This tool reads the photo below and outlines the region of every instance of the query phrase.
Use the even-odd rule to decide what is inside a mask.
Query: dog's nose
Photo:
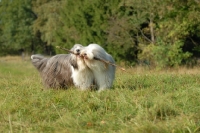
[[[86,53],[82,53],[80,54],[82,57],[86,57],[88,55]]]
[[[75,51],[79,53],[80,51],[80,49],[78,49]]]

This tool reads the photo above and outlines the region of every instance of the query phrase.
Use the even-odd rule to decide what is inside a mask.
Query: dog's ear
[[[72,65],[74,69],[78,69],[78,66],[76,58],[72,58],[72,56],[69,61],[69,62],[71,65],[71,67]]]
[[[100,50],[94,49],[92,52],[92,53],[94,57],[95,59],[95,57],[98,58],[106,60],[106,53],[105,52]]]
[[[102,60],[106,60],[105,53],[101,51],[95,50],[93,50],[92,53],[94,56],[94,58],[92,59],[97,60],[103,63],[104,64],[104,68],[107,69],[108,69],[109,64],[102,61]]]

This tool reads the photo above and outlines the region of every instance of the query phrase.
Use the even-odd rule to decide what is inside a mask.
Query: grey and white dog
[[[62,88],[67,88],[70,86],[74,85],[72,73],[73,73],[74,69],[75,67],[75,69],[79,67],[77,63],[77,60],[80,60],[76,57],[78,56],[80,52],[80,48],[83,47],[81,44],[75,44],[71,50],[77,55],[71,54],[59,54],[49,58],[39,55],[32,55],[31,58],[32,64],[36,67],[40,74],[44,85],[48,88],[55,88],[53,89]]]
[[[114,64],[115,62],[112,56],[105,51],[100,45],[96,44],[89,44],[88,46],[83,48],[80,53],[80,56],[84,58],[84,62],[88,68],[92,71],[93,75],[93,79],[94,79],[97,86],[98,91],[101,91],[112,87],[115,76],[115,71],[116,67],[96,59],[102,59]]]
[[[71,65],[72,72],[72,76],[73,82],[75,86],[82,90],[86,90],[92,88],[94,88],[95,84],[94,85],[95,78],[94,80],[94,75],[92,71],[86,64],[83,57],[81,55],[80,57],[80,52],[86,47],[80,46],[82,45],[77,45],[76,49],[79,54],[72,54],[71,56],[71,60],[70,62],[72,66]]]

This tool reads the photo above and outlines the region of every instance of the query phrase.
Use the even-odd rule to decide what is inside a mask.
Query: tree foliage
[[[31,7],[31,0],[24,1],[22,0],[9,1],[5,0],[1,0],[0,10],[1,32],[0,36],[1,44],[1,49],[2,53],[0,54],[6,54],[8,51],[8,53],[13,52],[19,49],[23,49],[28,48],[31,44],[33,36],[32,31],[32,25],[34,18]]]
[[[63,47],[70,48],[76,43],[87,45],[90,43],[98,43],[108,51],[108,53],[112,54],[117,61],[123,61],[129,64],[143,63],[161,67],[170,66],[176,66],[192,60],[200,58],[200,31],[200,17],[199,19],[200,3],[198,0],[117,0],[78,0],[74,1],[56,0],[8,0],[0,0],[0,49],[1,55],[13,53],[19,49],[24,49],[29,52],[44,53],[49,54],[54,52],[54,48],[58,45]],[[63,52],[56,49],[57,53]]]

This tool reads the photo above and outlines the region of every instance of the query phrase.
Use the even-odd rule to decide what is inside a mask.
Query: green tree
[[[21,0],[9,1],[5,0],[1,0],[0,5],[1,3],[0,10],[1,26],[2,30],[1,37],[0,35],[2,50],[2,54],[7,54],[3,52],[7,52],[11,54],[11,53],[16,52],[20,49],[29,49],[32,44],[33,35],[32,32],[32,23],[35,18],[35,17],[32,11],[31,10],[31,0],[25,0],[27,1]]]
[[[200,17],[199,19],[200,4],[198,0],[113,0],[81,0],[77,1],[67,0],[16,0],[12,1],[6,0],[0,0],[0,46],[1,55],[3,54],[16,53],[17,50],[22,49],[39,53],[53,54],[54,50],[54,46],[59,45],[70,49],[75,43],[80,43],[87,46],[90,43],[95,43],[99,44],[106,49],[108,53],[112,54],[117,61],[123,61],[133,65],[138,62],[144,62],[151,65],[160,67],[180,65],[195,57],[200,57],[199,50],[200,52]],[[62,51],[57,50],[57,53]]]
[[[154,0],[148,1],[142,0],[144,1],[130,1],[133,8],[136,12],[135,14],[139,15],[138,18],[145,18],[140,20],[145,20],[140,25],[139,30],[141,33],[138,38],[139,46],[141,53],[138,54],[139,59],[154,65],[161,67],[179,65],[185,60],[187,60],[191,55],[187,50],[183,52],[183,48],[185,44],[185,40],[186,40],[188,36],[194,33],[193,31],[199,22],[196,16],[191,15],[198,13],[199,7],[195,3],[190,1],[170,0],[162,0],[164,1]],[[188,21],[189,16],[192,18]]]
[[[56,32],[55,32],[60,24],[59,19],[60,21],[60,8],[62,7],[63,1],[59,0],[34,0],[32,1],[33,7],[34,8],[32,8],[35,14],[37,14],[37,19],[34,21],[33,26],[33,33],[37,40],[37,42],[39,46],[36,46],[36,49],[42,47],[42,50],[47,54],[53,54],[54,52],[53,44],[54,44],[56,40],[55,38]]]
[[[60,27],[57,31],[57,43],[63,46],[70,47],[74,45],[76,43],[80,43],[84,45],[88,45],[90,43],[97,43],[106,48],[106,45],[109,45],[106,40],[107,31],[106,29],[108,26],[108,19],[110,18],[110,14],[113,9],[118,6],[119,1],[101,0],[90,1],[86,0],[81,0],[83,1],[66,1],[66,2],[62,9],[61,20],[62,23]]]

